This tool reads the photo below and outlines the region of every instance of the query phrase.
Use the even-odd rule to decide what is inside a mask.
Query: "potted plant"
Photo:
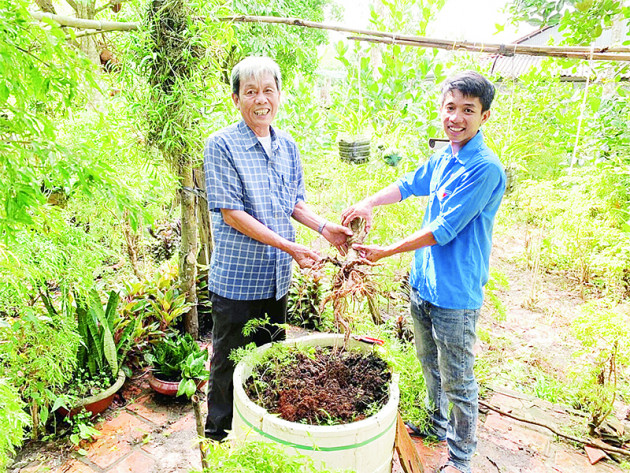
[[[208,351],[200,347],[195,341],[190,334],[186,334],[164,339],[156,344],[151,352],[145,356],[146,361],[152,366],[149,382],[150,386],[159,393],[171,396],[185,395],[189,398],[209,380],[208,359]]]
[[[341,122],[343,132],[338,135],[338,143],[340,158],[344,161],[356,164],[366,163],[370,157],[371,139],[368,131],[369,115],[357,112],[350,108],[344,110]]]
[[[293,455],[304,455],[312,458],[318,466],[338,470],[350,469],[359,473],[385,473],[390,471],[395,437],[399,394],[397,377],[373,346],[353,339],[345,340],[343,335],[319,334],[274,344],[267,344],[242,357],[237,364],[234,375],[234,412],[232,431],[238,440],[264,440],[276,443]],[[286,376],[276,384],[267,378],[269,372],[291,372],[295,377]],[[335,364],[328,369],[329,360],[345,359],[343,366]],[[372,402],[364,393],[370,390],[378,393]],[[321,386],[326,388],[320,392],[310,390]],[[340,392],[347,389],[349,395],[339,396]],[[320,352],[327,353],[328,358],[320,356]],[[321,403],[327,399],[331,402],[326,405]],[[295,359],[292,353],[297,350],[298,355]],[[338,372],[345,379],[337,379]],[[259,401],[264,401],[265,407],[260,406]],[[316,424],[310,421],[316,417]],[[320,375],[327,371],[325,378]]]
[[[84,409],[94,416],[106,409],[111,403],[115,394],[123,386],[126,376],[122,367],[135,325],[128,325],[118,336],[118,341],[114,338],[117,322],[116,311],[120,296],[114,291],[110,292],[104,309],[98,292],[94,289],[85,297],[76,297],[77,328],[80,336],[80,343],[78,348],[76,369],[66,391],[56,399],[52,410],[58,409],[61,413],[72,416]],[[51,303],[50,299],[47,295],[42,298],[49,312],[55,310]]]

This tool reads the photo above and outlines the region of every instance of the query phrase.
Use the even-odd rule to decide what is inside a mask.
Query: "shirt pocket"
[[[281,175],[280,183],[279,196],[280,203],[283,209],[288,215],[292,214],[294,209],[297,197],[297,183],[294,179],[290,179],[288,175]]]

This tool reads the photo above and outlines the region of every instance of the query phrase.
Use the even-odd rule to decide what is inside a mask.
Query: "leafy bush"
[[[393,371],[399,375],[399,383],[400,395],[399,410],[403,420],[408,421],[421,428],[428,424],[428,417],[425,409],[426,393],[426,387],[420,363],[417,357],[415,346],[413,342],[408,342],[391,339],[386,345],[387,349],[386,353],[389,360],[393,367]]]
[[[577,405],[590,413],[589,426],[592,436],[599,426],[612,411],[614,402],[620,391],[630,388],[630,379],[624,376],[624,372],[630,365],[630,317],[612,304],[604,305],[593,302],[581,306],[582,314],[571,323],[571,330],[582,345],[582,349],[575,354],[581,359],[571,375],[575,379],[577,390],[576,401]]]
[[[316,467],[312,459],[301,456],[289,456],[280,445],[259,441],[249,441],[232,444],[228,442],[207,442],[204,447],[206,451],[208,463],[204,471],[206,473],[333,473],[332,470]],[[351,473],[350,470],[344,473]]]
[[[287,323],[312,330],[323,331],[322,316],[320,312],[320,306],[322,299],[322,294],[321,281],[319,277],[309,274],[303,274],[297,267],[294,271],[292,280],[288,295]]]
[[[29,416],[24,411],[25,404],[22,400],[16,388],[9,384],[8,380],[4,378],[0,378],[0,471],[4,471],[9,462],[9,456],[15,454],[15,447],[19,447],[22,443],[23,439],[23,432],[30,424]]]
[[[620,173],[623,167],[603,163],[598,165],[575,169],[573,173],[561,177],[555,181],[525,182],[515,199],[528,221],[544,229],[543,241],[540,250],[540,260],[543,267],[561,269],[570,272],[583,284],[593,284],[617,299],[628,296],[630,289],[630,225],[627,221],[630,215],[627,210],[630,206],[630,169],[626,169],[627,175]]]
[[[116,325],[115,338],[119,339],[129,326],[134,326],[130,336],[131,340],[127,357],[131,365],[141,365],[143,355],[149,347],[157,344],[161,339],[174,336],[177,326],[182,316],[190,310],[191,305],[186,302],[186,295],[181,293],[177,276],[177,268],[176,264],[169,262],[162,265],[154,274],[152,278],[147,278],[136,282],[130,281],[125,281],[125,287],[121,294],[121,306],[120,317]]]
[[[3,319],[0,325],[0,336],[4,343],[0,343],[0,377],[8,379],[26,402],[31,416],[32,435],[35,439],[48,422],[52,406],[58,393],[71,378],[76,368],[76,355],[79,342],[79,337],[75,330],[74,312],[67,306],[53,315],[47,312],[39,300],[34,298],[38,303],[20,308],[20,317]]]
[[[182,336],[164,339],[154,347],[152,353],[146,354],[146,360],[152,367],[158,378],[169,381],[180,381],[177,395],[186,394],[189,398],[195,391],[197,381],[208,379],[210,373],[206,368],[208,357],[208,351],[200,348],[189,333]]]

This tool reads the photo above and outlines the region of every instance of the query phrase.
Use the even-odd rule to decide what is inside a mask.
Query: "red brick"
[[[180,431],[192,431],[196,433],[196,423],[194,415],[194,412],[190,412],[169,427],[164,431],[164,434],[167,435]]]
[[[514,397],[506,395],[499,393],[495,393],[490,400],[489,404],[499,407],[502,411],[510,413],[514,410],[518,410],[523,409],[524,406],[523,401]]]
[[[149,421],[158,426],[162,426],[166,424],[170,417],[168,411],[156,410],[146,404],[146,400],[143,402],[140,401],[134,404],[126,407],[127,409],[134,412],[143,418]]]
[[[530,429],[516,421],[495,413],[489,413],[483,427],[494,430],[498,432],[505,433],[510,441],[526,446],[544,455],[548,455],[550,450],[551,442],[551,434],[545,433]]]
[[[103,437],[87,448],[87,453],[86,457],[100,468],[105,469],[128,454],[131,450],[131,446],[130,443],[124,440],[119,440],[115,437],[111,437]]]
[[[74,458],[67,461],[60,467],[54,473],[94,473],[93,469],[79,460]]]
[[[448,448],[446,442],[442,442],[430,444],[426,444],[420,439],[414,439],[414,443],[420,457],[425,470],[432,471],[443,464],[446,460],[448,456]]]
[[[493,412],[488,414],[484,425],[486,428],[506,433],[513,429],[508,420],[499,414]]]
[[[147,443],[142,445],[141,448],[144,452],[151,456],[157,456],[160,449],[161,445],[155,442],[151,441]]]
[[[599,463],[595,465],[591,465],[587,457],[576,453],[564,451],[557,451],[555,458],[555,468],[561,473],[574,473],[578,472],[583,473],[603,473],[616,472],[620,470],[604,463]]]
[[[136,450],[126,458],[109,471],[109,473],[150,473],[155,471],[156,461],[152,458],[138,450]]]
[[[49,473],[50,471],[50,467],[43,463],[32,463],[23,468],[19,469],[20,473],[45,473],[43,472]]]
[[[140,439],[147,433],[153,430],[152,426],[145,421],[127,412],[123,412],[115,418],[102,425],[100,429],[102,437],[106,437],[115,436],[119,438],[128,440],[131,443]]]

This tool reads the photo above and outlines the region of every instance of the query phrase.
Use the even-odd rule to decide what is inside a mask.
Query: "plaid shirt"
[[[270,158],[257,137],[245,122],[241,121],[211,135],[208,140],[204,152],[204,164],[208,204],[211,215],[214,244],[209,273],[209,290],[220,296],[236,300],[258,300],[274,297],[280,300],[288,291],[290,282],[292,259],[289,254],[271,246],[260,243],[227,225],[223,219],[220,209],[243,210],[281,236],[291,241],[295,241],[295,230],[290,222],[295,205],[305,198],[303,175],[297,145],[289,135],[271,128],[272,152]]]

